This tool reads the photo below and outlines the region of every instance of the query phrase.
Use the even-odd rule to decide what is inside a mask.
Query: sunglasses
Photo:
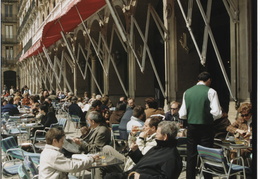
[[[171,110],[178,110],[178,108],[171,108]]]
[[[248,114],[241,114],[241,117],[248,117],[250,115]]]

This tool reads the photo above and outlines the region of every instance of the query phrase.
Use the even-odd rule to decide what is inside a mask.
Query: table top
[[[82,152],[79,150],[80,146],[75,143],[70,139],[65,139],[64,141],[63,148],[72,153],[76,154],[80,154]]]
[[[105,158],[105,162],[104,163],[102,159],[100,159],[100,162],[94,162],[90,168],[88,169],[91,169],[103,167],[115,165],[119,165],[124,163],[124,162],[118,159],[113,156],[107,156],[106,154]],[[91,155],[94,155],[92,154],[73,154],[72,157],[72,159],[82,160],[80,159],[87,157]]]
[[[251,148],[252,146],[245,145],[243,144],[239,144],[231,143],[220,141],[216,141],[215,140],[214,145],[224,148],[229,149],[242,149]]]

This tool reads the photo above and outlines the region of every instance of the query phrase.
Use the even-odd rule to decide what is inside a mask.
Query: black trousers
[[[205,125],[193,124],[189,124],[188,127],[187,133],[187,137],[188,141],[187,142],[187,159],[186,178],[189,179],[195,179],[196,177],[197,155],[198,155],[197,150],[197,146],[198,144],[206,147],[213,147],[214,139],[214,132],[213,125]],[[213,176],[204,174],[204,178],[206,179],[213,178],[211,177]]]

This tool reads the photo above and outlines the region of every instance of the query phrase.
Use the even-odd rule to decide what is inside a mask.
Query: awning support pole
[[[107,51],[108,55],[109,53],[109,58],[110,58],[114,68],[117,76],[121,85],[121,88],[122,86],[124,92],[127,97],[128,97],[128,93],[121,78],[118,70],[111,53],[111,47],[109,50],[107,43],[104,38],[102,34],[100,34],[102,41],[104,46]]]
[[[237,100],[233,95],[231,90],[230,83],[225,70],[220,54],[217,46],[211,29],[208,23],[207,18],[204,11],[202,6],[200,2],[200,0],[196,0],[197,3],[203,19],[206,26],[208,30],[207,30],[209,35],[214,49],[220,66],[221,70],[225,80],[227,86],[231,96],[234,100],[236,102]]]
[[[74,95],[77,95],[77,76],[76,63],[75,56],[72,50],[72,48],[68,41],[67,40],[65,36],[63,31],[60,32],[63,39],[66,44],[68,50],[73,61],[73,76],[74,90],[73,89]]]
[[[76,9],[82,23],[83,27],[86,32],[86,34],[87,34],[90,41],[95,51],[101,65],[103,69],[105,74],[106,74],[106,76],[108,75],[107,71],[106,71],[101,58],[98,52],[98,50],[97,50],[95,45],[90,35],[90,33],[85,24],[80,13],[79,12],[77,6],[75,6]]]
[[[108,0],[106,0],[106,2],[111,13],[111,15],[114,21],[116,26],[123,41],[126,42],[132,51],[134,56],[136,59],[136,61],[142,73],[144,72],[143,66],[142,66],[136,53],[131,42],[127,37],[125,34],[126,34],[123,29],[122,27],[123,27],[118,18],[116,14],[116,12],[113,7],[110,1]]]
[[[101,95],[102,93],[103,95],[103,93],[97,81],[96,77],[95,77],[90,65],[88,62],[88,59],[85,53],[80,44],[79,43],[79,48],[81,51],[86,61],[87,66],[89,69],[93,79]]]
[[[204,28],[204,32],[203,41],[202,50],[203,64],[207,63],[206,62],[206,56],[208,44],[208,31],[206,25]],[[212,0],[208,0],[207,7],[207,21],[209,25],[211,13],[212,4]]]
[[[59,80],[57,79],[59,79],[55,69],[54,68],[53,64],[52,63],[49,55],[46,48],[45,47],[44,45],[43,48],[42,48],[45,55],[49,64],[49,65],[51,68],[57,81]],[[57,83],[59,87],[61,86],[59,85],[61,84]]]
[[[180,0],[177,0],[178,3],[183,16],[186,24],[186,28],[187,27],[191,37],[196,49],[200,59],[202,65],[205,66],[204,62],[202,61],[204,61],[199,48],[195,38],[192,30],[190,26],[191,26],[191,19],[187,19],[183,8],[181,3]],[[194,0],[190,0],[188,1],[192,1]]]

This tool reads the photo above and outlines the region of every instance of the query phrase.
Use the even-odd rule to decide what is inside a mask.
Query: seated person
[[[143,130],[136,139],[135,141],[131,141],[130,146],[134,146],[135,147],[137,146],[144,156],[152,147],[153,147],[157,145],[155,138],[156,134],[157,127],[160,122],[161,122],[161,118],[159,117],[152,117],[147,119],[146,119]],[[125,158],[125,156],[114,149],[113,147],[109,146],[105,146],[103,149],[104,152],[110,154],[108,155],[114,156],[120,160],[125,161],[126,161],[124,169],[126,171],[132,169],[132,168],[135,164],[130,157]]]
[[[81,147],[79,148],[82,152],[87,153],[96,151],[100,151],[105,145],[109,145],[111,141],[111,132],[109,128],[105,125],[102,124],[102,117],[100,113],[96,111],[92,111],[88,114],[87,118],[87,122],[89,126],[90,129],[88,133],[83,139],[75,138],[72,140]]]
[[[144,110],[144,108],[140,106],[136,106],[135,108],[134,106],[133,112],[133,116],[131,116],[130,120],[127,124],[126,129],[127,127],[127,132],[130,133],[132,129],[133,125],[134,126],[142,127],[144,124],[144,122],[146,118]]]
[[[126,129],[127,125],[127,124],[130,120],[130,119],[133,114],[133,109],[135,106],[135,100],[132,98],[128,98],[128,102],[126,110],[124,114],[121,119],[119,126],[119,128],[120,138],[124,140],[127,140],[128,138],[127,127]]]
[[[238,111],[240,114],[240,116],[234,123],[227,127],[227,131],[232,133],[236,135],[237,138],[241,138],[247,140],[251,139],[252,137],[252,105],[249,103],[244,103],[239,107]]]
[[[146,118],[150,117],[151,115],[158,114],[164,115],[164,113],[163,109],[159,108],[158,109],[158,104],[156,100],[152,97],[148,97],[150,98],[146,98],[145,101],[145,105],[146,109],[145,110]]]
[[[165,115],[165,120],[168,121],[174,121],[178,122],[179,120],[179,115],[178,113],[181,106],[181,104],[179,102],[173,101],[170,103],[170,111],[166,112]]]
[[[234,134],[235,137],[240,140],[246,140],[249,145],[252,138],[252,105],[249,103],[244,103],[239,107],[238,112],[240,113],[240,117],[233,123],[229,126],[227,127],[227,131],[233,134]],[[241,149],[241,156],[243,156],[243,158],[248,158],[252,151],[252,148],[248,148],[246,149]],[[233,152],[233,156],[231,153],[231,158],[235,157]]]
[[[24,107],[29,107],[30,106],[30,102],[29,93],[24,93],[23,96],[23,98],[21,102]]]
[[[125,112],[126,108],[126,103],[125,103],[121,101],[120,100],[117,104],[115,111],[113,111],[110,117],[109,122],[110,122],[110,126],[112,126],[112,124],[119,124]]]
[[[14,100],[13,97],[9,96],[7,99],[7,104],[3,106],[1,111],[2,113],[9,112],[9,115],[12,116],[20,113],[19,112],[19,111],[17,107],[13,104]]]
[[[40,160],[39,175],[39,179],[54,178],[68,178],[68,172],[78,172],[82,170],[84,170],[90,167],[91,167],[92,163],[99,157],[97,156],[89,156],[81,160],[72,160],[65,157],[60,151],[63,145],[63,142],[65,138],[65,134],[63,130],[61,129],[55,128],[51,128],[46,134],[46,144],[44,149],[41,154]]]
[[[215,134],[214,138],[220,139],[223,140],[225,139],[228,132],[227,131],[227,127],[231,124],[228,118],[228,114],[222,109],[222,117],[218,119],[214,120],[213,125],[214,126]]]
[[[177,179],[181,173],[182,167],[182,161],[180,156],[176,147],[177,143],[176,137],[178,130],[178,128],[174,122],[170,121],[163,121],[159,123],[158,128],[156,132],[156,138],[157,146],[152,147],[144,156],[141,152],[137,147],[132,149],[129,153],[129,155],[136,164],[131,170],[121,173],[116,173],[114,172],[106,174],[105,179],[123,179],[132,178],[136,179],[143,178],[160,178]]]
[[[77,103],[78,99],[75,95],[73,98],[72,96],[71,105],[69,107],[69,113],[71,116],[74,115],[79,117],[81,122],[82,121],[83,121],[85,117],[82,110]],[[77,126],[75,126],[78,128],[81,126]],[[78,123],[76,124],[78,125]]]
[[[40,115],[41,113],[41,118],[40,116],[41,122],[39,123],[43,125],[42,127],[38,127],[32,128],[31,133],[34,136],[35,131],[40,129],[41,130],[45,129],[46,127],[50,127],[52,123],[53,124],[58,122],[58,121],[56,117],[54,112],[49,112],[48,110],[48,106],[46,105],[40,105],[39,110]]]

